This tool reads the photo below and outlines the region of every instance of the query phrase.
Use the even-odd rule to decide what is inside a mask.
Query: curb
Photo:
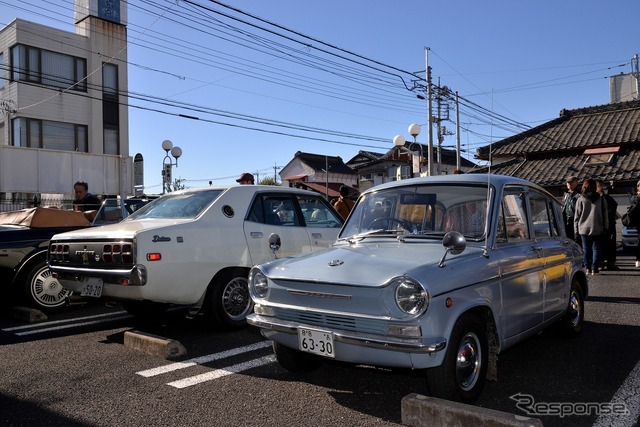
[[[152,356],[161,357],[168,360],[179,358],[187,354],[185,347],[178,341],[168,339],[148,333],[137,331],[126,331],[124,334],[124,344],[125,348],[132,349]]]
[[[402,424],[413,427],[453,427],[465,427],[471,425],[488,425],[500,427],[519,427],[530,426],[534,427],[543,426],[541,420],[461,403],[421,395],[413,393],[404,397],[401,402],[401,414]]]
[[[18,306],[10,307],[10,311],[9,313],[11,317],[17,320],[24,321],[30,323],[42,322],[48,320],[48,316],[41,311],[36,309],[25,307]]]

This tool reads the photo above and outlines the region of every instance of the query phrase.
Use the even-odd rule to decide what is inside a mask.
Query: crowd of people
[[[597,275],[604,269],[613,271],[618,269],[616,251],[616,223],[620,216],[617,211],[618,204],[614,198],[608,194],[609,188],[606,183],[592,179],[585,179],[581,184],[575,176],[571,176],[566,181],[567,191],[564,196],[562,210],[566,228],[567,236],[576,241],[583,248],[583,265],[589,275]],[[629,209],[627,213],[630,218],[630,226],[637,228],[640,224],[640,207],[638,207],[638,196],[640,192],[640,181],[638,181],[636,194],[631,197]],[[640,246],[636,251],[636,259],[635,266],[640,268]]]

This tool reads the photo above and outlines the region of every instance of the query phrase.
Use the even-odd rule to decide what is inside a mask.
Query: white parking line
[[[18,330],[28,329],[32,329],[37,328],[43,325],[52,325],[59,324],[70,323],[83,320],[94,319],[113,316],[119,315],[128,313],[125,311],[119,311],[115,312],[82,317],[78,317],[74,318],[55,321],[48,321],[43,323],[37,324],[32,324],[13,327],[1,329],[5,332],[10,332]]]
[[[85,322],[78,323],[74,323],[66,325],[57,326],[46,328],[37,329],[29,331],[14,333],[18,336],[23,336],[61,330],[96,324],[103,323],[107,321],[114,321],[119,320],[128,319],[132,317],[131,315],[126,315],[124,316],[114,317],[110,319],[104,319]]]
[[[629,427],[637,425],[636,423],[640,418],[640,360],[625,380],[612,399],[610,403],[624,403],[629,413],[628,415],[605,414],[598,417],[592,427]]]
[[[137,372],[137,374],[146,377],[150,377],[166,373],[200,364],[222,359],[243,353],[267,347],[271,345],[271,341],[263,341],[253,344],[221,352],[198,357],[186,360],[187,361],[173,363],[159,367]]]
[[[202,374],[180,380],[167,383],[167,385],[177,388],[183,388],[219,378],[235,373],[241,372],[250,369],[267,364],[272,363],[276,360],[274,355],[269,355],[257,359],[227,367],[223,369],[218,369]]]

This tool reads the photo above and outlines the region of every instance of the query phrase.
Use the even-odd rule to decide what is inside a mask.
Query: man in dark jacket
[[[75,210],[82,211],[99,210],[102,203],[99,198],[88,192],[88,183],[81,181],[77,181],[74,185],[75,200],[73,202],[73,209]]]
[[[607,184],[602,181],[597,181],[597,190],[607,203],[608,227],[603,236],[603,264],[602,268],[608,270],[620,270],[616,265],[616,231],[617,209],[618,204],[613,197],[608,194],[609,188]]]
[[[579,196],[578,186],[579,184],[578,180],[575,176],[571,176],[566,180],[567,191],[564,196],[562,209],[567,237],[575,240],[578,244],[583,245],[580,237],[574,233],[574,218],[576,201]]]

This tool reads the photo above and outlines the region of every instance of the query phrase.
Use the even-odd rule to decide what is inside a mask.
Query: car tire
[[[144,322],[153,322],[157,321],[162,317],[169,307],[169,304],[147,301],[122,301],[121,304],[126,311],[137,319]]]
[[[210,285],[205,305],[207,315],[219,329],[228,330],[238,329],[246,326],[246,316],[251,313],[253,307],[253,303],[249,293],[248,282],[248,271],[241,269],[234,269],[226,272],[219,277]]]
[[[25,277],[23,291],[25,303],[29,306],[40,310],[49,312],[54,311],[66,306],[71,292],[63,287],[52,275],[52,273],[47,264],[46,261],[42,260],[33,265],[27,273]]]
[[[477,400],[485,384],[488,365],[488,341],[485,327],[475,315],[466,314],[459,318],[453,328],[442,366],[427,369],[427,383],[430,393],[434,397],[471,404]]]
[[[317,369],[322,365],[322,361],[316,356],[286,347],[274,341],[272,347],[278,363],[281,367],[290,372],[298,374],[308,373]]]
[[[559,331],[563,336],[570,338],[577,336],[581,332],[584,321],[584,312],[585,306],[584,295],[581,286],[574,278],[570,290],[568,309],[558,323]]]

